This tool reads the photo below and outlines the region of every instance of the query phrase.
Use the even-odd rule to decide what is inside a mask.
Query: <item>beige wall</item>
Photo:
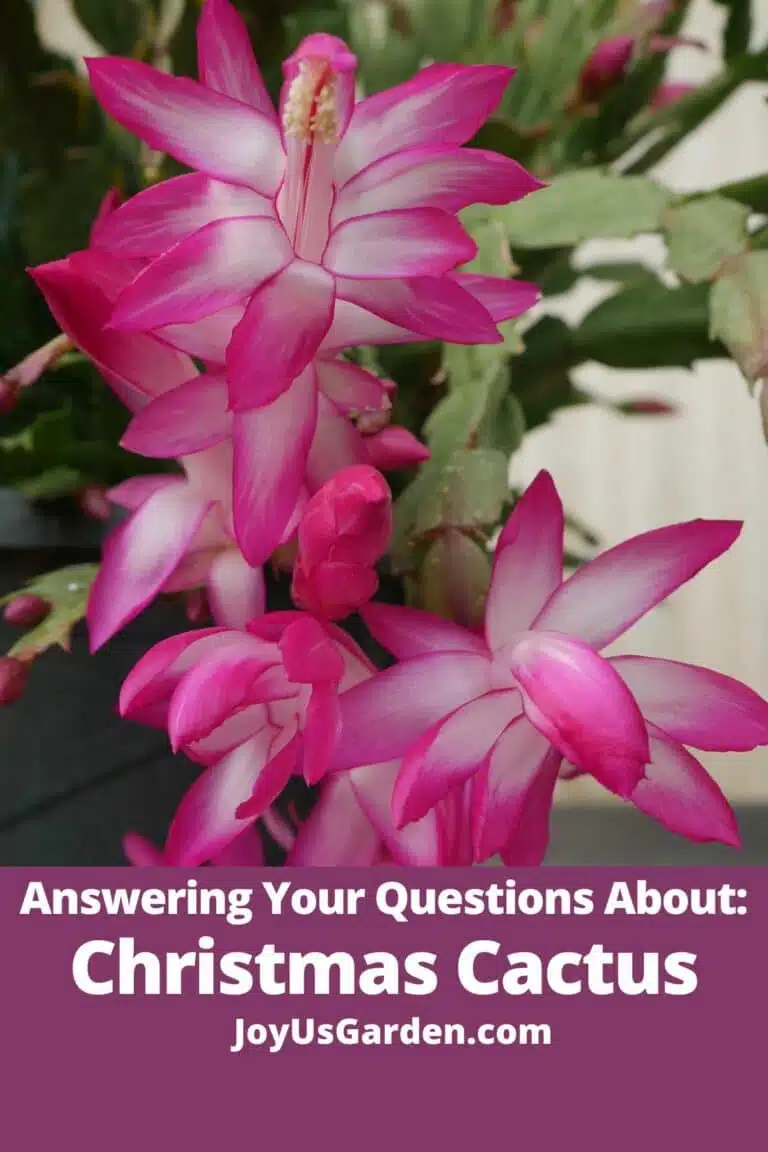
[[[673,419],[621,418],[603,410],[565,412],[546,428],[531,434],[513,465],[513,479],[526,483],[542,465],[551,470],[569,508],[591,524],[607,544],[666,523],[702,516],[736,518],[746,523],[741,537],[730,552],[628,633],[615,648],[704,664],[742,679],[768,698],[768,450],[763,442],[758,412],[738,371],[727,363],[701,364],[694,372],[622,373],[587,365],[580,380],[595,393],[623,399],[651,393],[674,401],[683,411]],[[741,90],[718,114],[659,168],[657,174],[675,190],[702,189],[768,169],[768,84]],[[732,800],[768,799],[768,749],[735,756],[701,756]],[[679,49],[672,66],[675,80],[704,79],[716,66],[717,56],[706,57],[692,49]],[[695,4],[687,30],[714,45],[724,10],[705,0]],[[585,781],[561,790],[563,803],[607,798]],[[563,314],[572,316],[591,305],[596,295],[588,289],[563,304]],[[752,6],[759,9],[755,40],[763,44],[768,37],[768,3]],[[655,241],[639,241],[650,260],[659,254]],[[626,245],[603,245],[612,252],[626,251]]]

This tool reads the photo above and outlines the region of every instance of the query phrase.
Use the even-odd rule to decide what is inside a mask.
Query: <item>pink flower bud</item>
[[[19,385],[12,381],[0,376],[0,415],[10,414],[16,406],[19,392]]]
[[[29,593],[22,593],[7,604],[3,613],[3,617],[6,622],[13,625],[28,628],[33,627],[42,621],[52,611],[50,602],[36,595]]]
[[[200,623],[209,617],[210,612],[206,594],[203,589],[199,588],[188,592],[185,598],[185,609],[187,618],[191,623],[196,624]]]
[[[378,588],[378,577],[374,568],[370,566],[329,562],[321,564],[307,572],[299,560],[294,569],[292,588],[294,602],[308,611],[331,620],[341,620],[350,615],[374,596]]]
[[[299,559],[308,570],[328,561],[370,565],[376,563],[388,546],[392,527],[391,492],[383,476],[375,469],[366,465],[354,465],[339,471],[309,501],[298,527]]]
[[[664,82],[657,87],[649,102],[649,108],[654,111],[659,111],[671,105],[684,98],[696,90],[697,85],[686,83]]]
[[[79,495],[78,501],[81,509],[85,515],[92,519],[105,522],[111,518],[112,510],[107,494],[107,490],[103,487],[95,485],[89,485],[82,489]]]
[[[598,44],[583,67],[579,80],[579,86],[582,99],[589,103],[595,103],[618,84],[624,77],[635,46],[634,37],[625,35],[611,38]]]
[[[14,657],[5,656],[0,658],[0,706],[11,704],[15,702],[22,696],[27,684],[29,669],[28,663]]]
[[[309,501],[298,528],[298,555],[294,569],[292,592],[295,602],[312,613],[332,619],[342,619],[371,598],[379,585],[374,565],[388,548],[392,527],[392,497],[386,481],[375,469],[361,464],[344,469],[327,482]]]

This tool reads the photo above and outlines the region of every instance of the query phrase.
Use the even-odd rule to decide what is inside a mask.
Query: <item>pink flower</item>
[[[329,777],[321,783],[319,797],[309,816],[299,829],[285,862],[286,866],[332,866],[363,867],[387,864],[413,867],[458,866],[472,864],[469,803],[471,794],[466,787],[450,794],[420,820],[398,829],[392,818],[392,793],[398,770],[398,762],[374,765]]]
[[[184,473],[134,477],[110,491],[109,499],[132,514],[109,534],[104,545],[101,568],[90,593],[87,617],[92,651],[96,651],[162,592],[178,591],[205,585],[216,620],[236,628],[264,610],[264,583],[261,568],[249,565],[237,547],[232,524],[232,445],[215,437],[199,438],[195,455],[183,456],[183,437],[178,433],[174,444]],[[123,403],[138,416],[165,394],[190,394],[201,377],[191,357],[169,346],[159,335],[114,332],[105,327],[112,301],[130,273],[130,265],[91,250],[33,270],[33,275],[63,332],[92,360]],[[212,413],[205,403],[216,395],[201,389],[193,414],[201,426]],[[122,446],[130,447],[130,425]],[[170,414],[168,436],[173,437],[173,422]]]
[[[165,853],[170,863],[194,866],[216,855],[250,824],[263,815],[295,772],[301,773],[310,785],[323,779],[338,731],[338,694],[373,672],[370,664],[350,638],[334,625],[324,625],[301,612],[274,612],[253,621],[245,632],[213,627],[175,636],[151,648],[128,676],[120,696],[120,714],[156,727],[167,727],[174,750],[207,767],[186,794],[170,827]]]
[[[231,447],[225,444],[182,460],[185,475],[136,476],[110,490],[110,500],[132,513],[110,533],[104,542],[100,569],[90,592],[87,613],[91,650],[96,651],[146,607],[158,595],[206,587],[208,603],[218,624],[239,628],[266,609],[263,569],[250,567],[233,539],[231,524]]]
[[[427,449],[406,429],[384,426],[390,414],[392,386],[337,355],[347,342],[378,335],[391,340],[393,326],[384,324],[350,304],[331,334],[335,345],[319,356],[311,370],[319,385],[312,439],[308,450],[292,438],[296,428],[273,407],[269,435],[243,436],[232,445],[233,426],[223,369],[227,343],[238,317],[232,308],[195,324],[174,326],[151,333],[119,332],[107,326],[113,302],[143,262],[123,259],[93,248],[36,269],[32,273],[61,329],[95,364],[120,400],[135,414],[121,442],[124,448],[155,459],[187,459],[218,446],[228,446],[236,488],[247,496],[238,526],[235,507],[233,528],[241,550],[253,567],[260,566],[285,536],[302,501],[342,467],[364,463],[381,469],[404,468],[429,457]],[[481,287],[470,277],[470,291],[485,292],[490,307],[498,314],[509,307],[507,295]],[[207,371],[199,373],[192,357],[204,363]]]
[[[310,499],[299,523],[298,532],[298,553],[293,572],[292,595],[298,605],[317,615],[342,620],[372,598],[379,586],[375,565],[388,548],[392,529],[392,501],[390,489],[379,472],[367,466],[354,466],[341,470]]]
[[[500,851],[507,863],[539,863],[546,849],[548,813],[563,759],[673,830],[692,839],[736,842],[735,820],[723,795],[685,746],[714,750],[745,750],[768,744],[768,704],[746,686],[712,671],[668,661],[626,656],[607,659],[598,653],[732,544],[741,529],[738,523],[700,520],[647,532],[604,553],[563,582],[563,509],[549,474],[541,473],[518,503],[498,542],[486,609],[484,639],[431,614],[373,603],[361,612],[374,637],[402,661],[398,665],[351,689],[340,701],[342,729],[331,767],[335,770],[403,758],[392,800],[397,826],[422,817],[450,791],[471,780],[474,855],[482,860]]]
[[[635,48],[635,38],[627,35],[621,35],[600,42],[595,48],[584,65],[579,80],[579,85],[582,99],[590,103],[596,103],[623,79]]]
[[[230,308],[240,312],[225,345],[225,367],[235,449],[235,525],[243,552],[252,563],[260,563],[275,545],[297,500],[318,415],[318,392],[328,395],[314,365],[322,351],[362,342],[358,336],[338,342],[338,328],[366,317],[387,329],[389,338],[444,339],[462,343],[498,342],[497,317],[482,296],[503,296],[506,315],[519,314],[533,303],[534,289],[482,277],[470,284],[455,270],[475,257],[476,248],[455,214],[475,200],[502,205],[541,186],[510,158],[464,147],[497,105],[513,72],[506,67],[433,64],[403,85],[354,104],[356,60],[342,40],[322,34],[307,37],[285,64],[279,117],[270,104],[241,19],[227,0],[208,0],[198,29],[200,83],[162,73],[138,62],[114,58],[91,60],[89,68],[94,93],[106,111],[148,143],[199,171],[150,187],[109,216],[97,242],[115,255],[145,264],[119,297],[109,323],[117,330],[150,331],[205,320]]]
[[[154,727],[168,729],[173,747],[206,767],[184,797],[174,817],[162,855],[165,864],[191,866],[214,860],[256,820],[262,820],[270,835],[288,849],[288,865],[396,863],[418,865],[468,862],[467,800],[452,795],[422,818],[399,830],[392,819],[392,795],[399,765],[395,762],[366,765],[329,779],[326,772],[338,732],[338,703],[350,688],[375,674],[375,669],[346,633],[333,624],[323,624],[299,612],[277,612],[253,622],[245,633],[215,627],[173,637],[155,646],[128,675],[120,697],[120,714]],[[319,802],[294,836],[269,808],[295,772],[320,789]]]

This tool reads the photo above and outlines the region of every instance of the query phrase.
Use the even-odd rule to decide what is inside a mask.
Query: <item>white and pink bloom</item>
[[[238,628],[264,609],[264,585],[261,561],[254,565],[245,558],[236,537],[233,514],[233,473],[236,469],[223,373],[216,363],[226,350],[220,334],[232,326],[226,317],[213,317],[213,323],[149,333],[123,333],[107,327],[112,305],[136,266],[93,248],[36,269],[32,273],[66,339],[91,359],[133,417],[121,442],[126,449],[179,462],[181,473],[135,477],[109,492],[112,501],[132,514],[106,538],[102,566],[89,600],[88,621],[92,649],[97,650],[159,594],[206,586],[216,622]],[[330,357],[318,360],[316,370],[325,390],[318,396],[318,415],[298,492],[290,485],[274,493],[270,507],[284,527],[276,541],[269,535],[267,548],[257,522],[249,522],[247,538],[262,561],[294,532],[307,497],[346,465],[376,465],[385,469],[405,467],[429,457],[426,448],[406,429],[388,425],[392,386],[351,363]],[[287,427],[282,436],[269,442],[248,468],[248,484],[259,485],[263,467],[279,480],[281,459],[290,470],[296,457]],[[208,371],[200,374],[192,356],[209,356]]]
[[[184,797],[174,817],[162,856],[166,863],[193,867],[216,858],[258,819],[271,830],[270,808],[293,775],[302,775],[307,783],[320,786],[320,798],[309,820],[289,843],[289,864],[368,864],[385,860],[416,865],[463,862],[460,845],[467,844],[453,798],[402,830],[392,820],[392,791],[399,766],[397,762],[363,766],[329,780],[326,773],[338,733],[338,703],[352,686],[376,675],[374,666],[344,631],[299,612],[275,612],[251,623],[245,632],[214,628],[171,637],[152,648],[127,677],[120,698],[121,715],[155,727],[167,728],[173,748],[206,767]]]
[[[381,474],[369,466],[352,466],[337,473],[310,499],[302,515],[297,532],[298,549],[293,569],[292,594],[295,603],[313,614],[335,620],[348,616],[372,598],[378,589],[376,565],[389,546],[392,529],[392,499],[390,490]]]
[[[525,311],[538,298],[534,286],[462,274],[457,270],[474,258],[477,248],[456,217],[470,203],[508,204],[541,185],[509,158],[464,146],[497,106],[513,70],[496,66],[431,65],[403,85],[355,103],[355,58],[343,42],[324,33],[307,37],[286,63],[278,114],[269,102],[242,20],[227,0],[206,0],[198,33],[200,83],[167,75],[135,61],[104,57],[88,63],[93,91],[105,110],[155,149],[165,151],[197,171],[147,189],[114,212],[99,230],[98,245],[114,255],[141,264],[118,298],[108,323],[118,331],[155,331],[229,315],[231,322],[222,363],[227,386],[211,404],[231,430],[235,448],[234,521],[241,549],[252,564],[261,563],[277,543],[296,504],[329,375],[338,370],[321,364],[317,357],[364,341],[359,334],[339,340],[339,330],[371,323],[388,331],[388,339],[437,339],[463,343],[500,342],[497,323]],[[160,413],[156,431],[167,429]]]
[[[472,781],[473,855],[481,860],[500,851],[507,862],[539,862],[546,850],[551,799],[564,760],[688,839],[738,843],[735,819],[719,788],[686,748],[742,751],[768,744],[768,703],[743,684],[704,668],[636,656],[604,657],[599,653],[638,619],[729,548],[741,530],[736,522],[698,520],[648,532],[607,551],[563,582],[563,509],[549,474],[541,473],[518,503],[498,542],[486,609],[484,638],[427,613],[375,603],[361,610],[372,635],[401,662],[349,691],[340,701],[341,735],[331,767],[346,771],[364,763],[403,759],[393,794],[393,815],[398,828],[421,818],[446,795]]]

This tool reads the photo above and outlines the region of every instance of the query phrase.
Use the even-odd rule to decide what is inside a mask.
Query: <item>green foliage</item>
[[[626,178],[598,170],[569,173],[557,179],[547,188],[503,209],[503,218],[513,248],[545,248],[572,247],[593,238],[630,238],[638,234],[656,231],[660,227],[668,197],[662,189],[651,181],[640,177]]]
[[[84,564],[65,568],[36,577],[23,588],[10,593],[0,600],[0,605],[8,603],[21,593],[33,594],[47,601],[51,606],[50,612],[42,622],[30,630],[13,645],[7,655],[26,660],[33,659],[52,647],[59,647],[69,651],[72,630],[85,616],[90,589],[98,572],[98,565]]]

